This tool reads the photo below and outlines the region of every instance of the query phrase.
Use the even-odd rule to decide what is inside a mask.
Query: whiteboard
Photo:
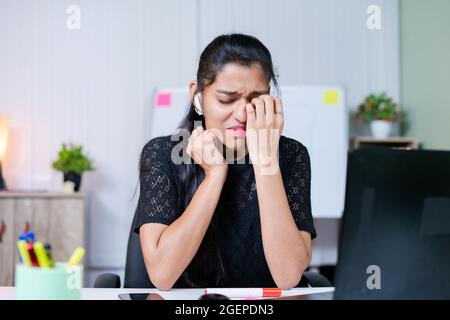
[[[175,131],[190,105],[190,96],[188,88],[181,88],[177,87],[172,88],[168,87],[169,88],[160,88],[156,89],[153,100],[153,103],[151,115],[152,119],[151,118],[150,138],[161,136],[171,135]]]
[[[311,199],[313,218],[340,218],[344,209],[348,143],[348,116],[345,92],[340,86],[280,86],[285,116],[285,125],[282,135],[298,140],[308,148],[311,160]],[[164,135],[169,135],[174,132],[190,104],[189,92],[187,88],[158,88],[155,93],[152,115],[151,138]]]
[[[281,88],[282,99],[285,116],[285,125],[283,135],[296,139],[306,146],[309,152],[311,160],[311,194],[312,210],[314,218],[341,218],[344,207],[346,180],[348,143],[348,114],[345,102],[345,92],[342,88],[335,86],[288,86]]]

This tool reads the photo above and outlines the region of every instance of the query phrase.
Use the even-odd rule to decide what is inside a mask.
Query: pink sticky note
[[[171,106],[171,93],[159,93],[156,100],[156,107],[159,108],[167,108]]]

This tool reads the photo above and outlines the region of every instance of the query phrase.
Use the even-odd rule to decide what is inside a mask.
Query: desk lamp
[[[6,184],[3,178],[2,171],[2,164],[4,160],[6,150],[7,146],[9,129],[9,117],[5,115],[0,115],[0,191],[5,190],[6,188]]]

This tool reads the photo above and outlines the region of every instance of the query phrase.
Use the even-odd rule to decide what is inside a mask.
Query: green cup
[[[22,264],[16,265],[15,279],[16,293],[16,298],[20,300],[76,300],[80,299],[80,289],[83,283],[83,265],[69,266],[65,263],[56,263],[55,268],[47,268],[29,267]]]

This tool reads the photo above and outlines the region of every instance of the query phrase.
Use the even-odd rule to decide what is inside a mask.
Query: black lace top
[[[217,244],[221,255],[226,277],[219,283],[217,287],[276,287],[274,283],[266,262],[263,250],[258,202],[254,171],[247,154],[245,164],[229,164],[228,173],[221,195],[213,217],[217,233]],[[139,233],[140,226],[147,223],[159,223],[169,225],[181,215],[183,211],[180,207],[178,190],[179,178],[177,167],[171,160],[172,148],[179,142],[171,141],[170,136],[154,138],[147,143],[143,149],[140,165],[140,193],[139,204],[140,208],[134,227],[135,232]],[[279,163],[289,205],[298,229],[308,231],[314,239],[316,235],[311,211],[310,190],[311,171],[309,154],[305,146],[296,140],[281,136],[279,144]],[[184,287],[181,276],[175,287]]]

